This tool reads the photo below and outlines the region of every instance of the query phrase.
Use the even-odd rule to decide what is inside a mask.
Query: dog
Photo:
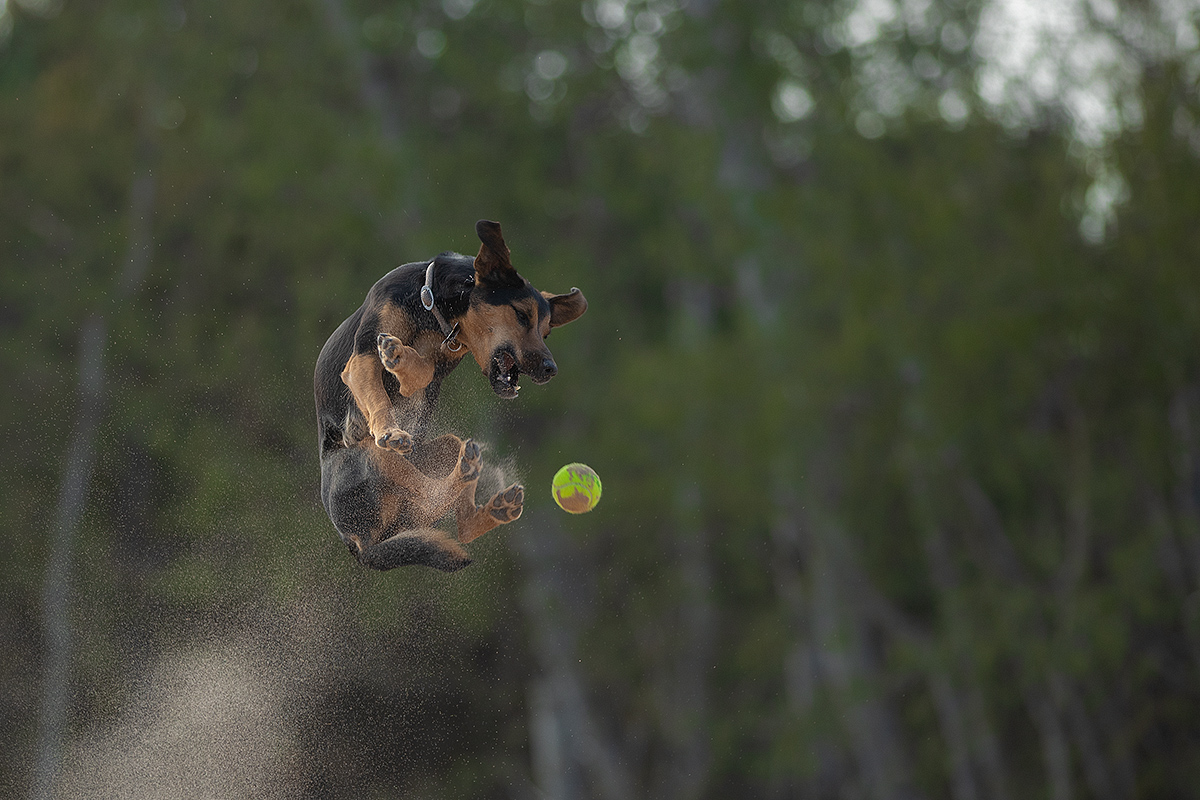
[[[524,488],[518,484],[509,485],[479,506],[474,497],[483,461],[478,443],[449,434],[426,440],[443,382],[469,352],[499,398],[517,398],[521,373],[540,385],[557,375],[557,366],[544,341],[553,329],[580,318],[588,303],[577,287],[564,295],[538,291],[513,268],[499,223],[482,220],[475,227],[482,245],[476,258],[448,252],[428,261],[403,264],[385,275],[371,289],[361,307],[338,327],[320,351],[314,376],[323,505],[343,542],[361,565],[382,571],[405,565],[423,565],[450,572],[472,563],[463,545],[502,524],[513,522],[523,512]],[[433,526],[452,509],[456,515],[457,539]]]

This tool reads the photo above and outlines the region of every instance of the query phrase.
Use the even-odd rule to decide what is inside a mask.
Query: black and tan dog
[[[322,502],[341,538],[362,565],[383,570],[417,563],[452,572],[471,563],[462,545],[522,514],[523,487],[514,483],[477,507],[475,493],[482,462],[479,444],[450,435],[425,440],[443,380],[469,351],[500,398],[516,398],[520,373],[540,384],[553,378],[558,369],[544,341],[552,329],[572,321],[585,312],[588,303],[578,288],[560,296],[538,291],[514,269],[498,222],[479,221],[475,229],[483,245],[475,258],[445,252],[431,261],[404,264],[377,281],[359,309],[339,326],[321,350],[315,372]],[[434,526],[452,508],[456,514],[457,540]]]

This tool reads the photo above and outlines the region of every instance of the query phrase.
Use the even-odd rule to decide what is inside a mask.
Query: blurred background
[[[1194,796],[1200,774],[1200,7],[1188,0],[405,0],[262,0],[0,0],[0,330],[3,340],[0,518],[0,792],[9,797],[652,798],[1137,798]],[[525,481],[525,516],[471,545],[476,564],[453,576],[417,568],[369,574],[352,561],[321,508],[311,376],[320,345],[388,269],[450,249],[475,254],[478,218],[500,220],[518,269],[541,290],[584,289],[591,310],[550,339],[561,375],[510,404],[495,398],[469,361],[449,379],[440,424],[485,442],[489,479]],[[565,461],[589,462],[605,480],[600,507],[577,518],[553,507],[548,481]]]

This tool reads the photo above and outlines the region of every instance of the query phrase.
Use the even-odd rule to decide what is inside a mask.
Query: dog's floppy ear
[[[551,309],[550,324],[552,328],[567,324],[581,316],[587,309],[587,302],[581,291],[577,288],[572,288],[570,292],[565,294],[554,295],[544,291],[540,293],[549,302]]]
[[[476,232],[482,243],[480,250],[474,261],[476,284],[507,285],[522,286],[522,280],[510,263],[510,251],[504,241],[500,223],[481,219],[476,225]]]

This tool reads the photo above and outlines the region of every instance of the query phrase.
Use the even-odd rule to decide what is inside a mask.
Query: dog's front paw
[[[434,361],[423,357],[415,350],[396,337],[383,332],[377,335],[377,345],[379,358],[386,371],[398,379],[401,394],[405,397],[411,397],[417,392],[427,387],[433,379],[435,368]]]
[[[473,440],[469,439],[463,443],[463,452],[459,467],[459,477],[465,483],[478,479],[481,472],[482,457],[480,445]]]
[[[410,434],[398,428],[390,428],[375,434],[375,442],[378,447],[394,451],[399,454],[407,454],[413,449],[413,439]]]
[[[379,355],[384,367],[390,371],[398,370],[400,366],[400,359],[407,346],[398,338],[386,333],[380,333],[377,337],[377,346]]]
[[[519,518],[523,510],[524,488],[519,484],[514,484],[496,495],[485,505],[485,510],[501,524],[506,524],[514,521]]]

